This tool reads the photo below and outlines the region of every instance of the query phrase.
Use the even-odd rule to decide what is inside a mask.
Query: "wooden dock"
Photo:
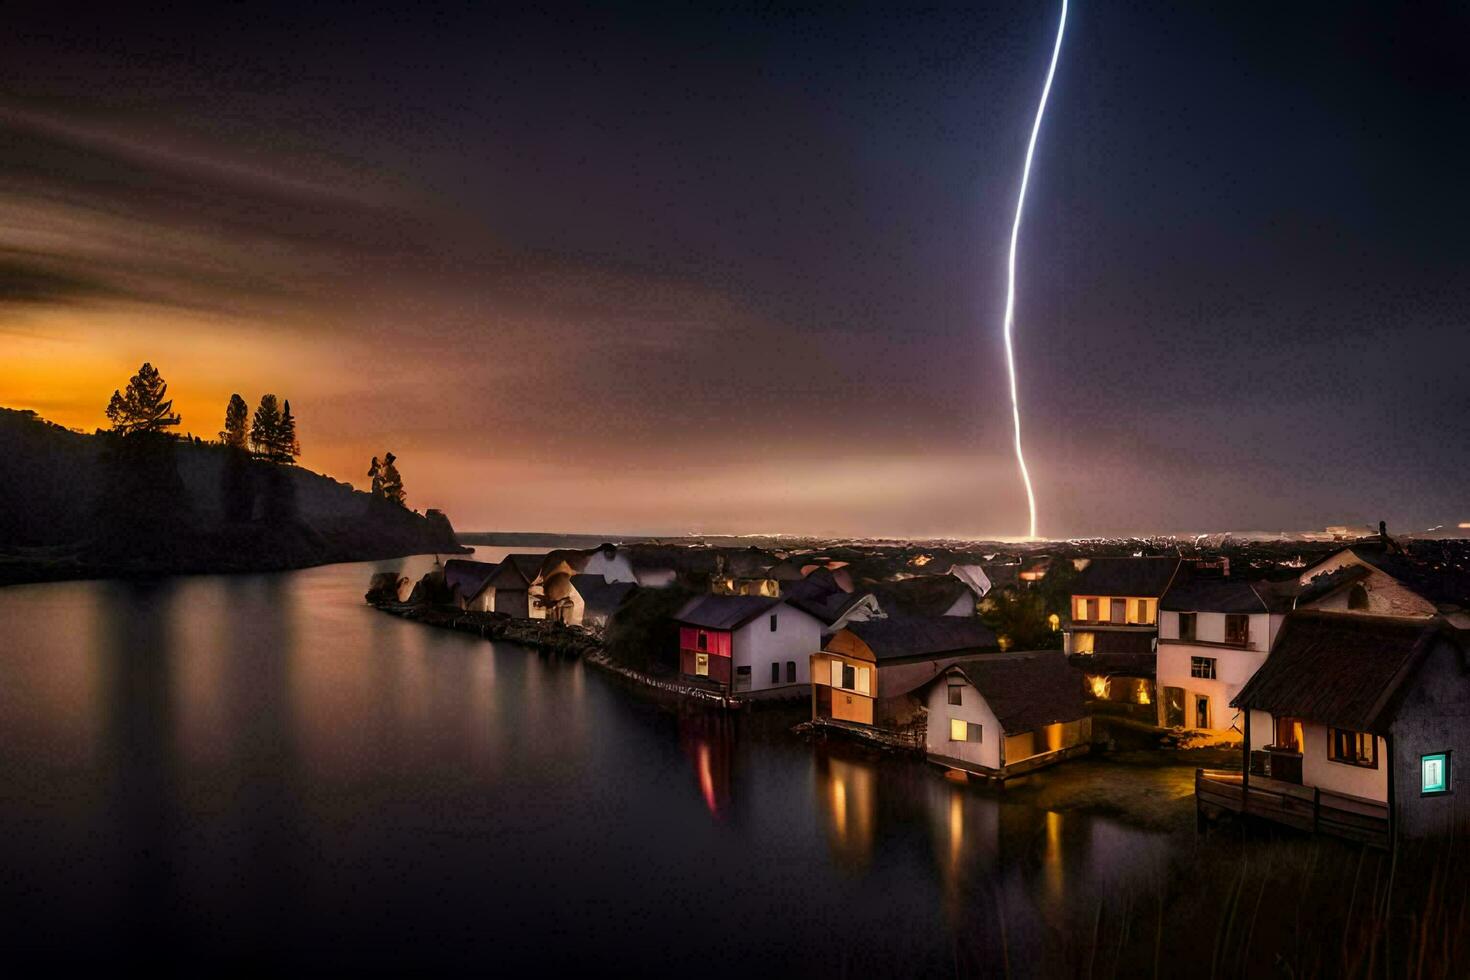
[[[1196,769],[1195,786],[1197,807],[1203,815],[1211,808],[1261,818],[1310,833],[1323,833],[1375,847],[1387,849],[1391,841],[1389,811],[1386,804],[1353,796],[1254,775],[1249,777],[1248,792],[1243,788],[1241,771]]]

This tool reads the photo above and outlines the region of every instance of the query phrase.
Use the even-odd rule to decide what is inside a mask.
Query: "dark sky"
[[[300,417],[305,463],[361,485],[365,458],[388,447],[399,454],[413,505],[445,507],[460,528],[959,535],[1024,534],[1025,499],[1011,452],[1001,331],[1005,253],[1025,145],[1054,35],[1057,4],[998,3],[932,11],[864,6],[844,14],[696,5],[513,13],[493,5],[94,9],[8,5],[0,63],[0,401],[92,429],[108,396],[146,358],[162,368],[193,432],[213,435],[230,392],[283,394]],[[1300,528],[1384,519],[1399,530],[1470,520],[1470,233],[1470,5],[1074,3],[1021,229],[1016,337],[1025,433],[1044,535]]]

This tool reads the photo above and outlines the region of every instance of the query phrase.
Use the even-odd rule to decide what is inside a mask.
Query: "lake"
[[[431,557],[260,575],[47,584],[0,589],[0,840],[9,949],[52,967],[278,970],[560,969],[889,976],[1005,971],[1019,977],[1091,970],[1099,927],[1128,922],[1129,894],[1151,894],[1188,841],[1106,819],[1004,802],[996,792],[953,782],[925,764],[803,742],[761,715],[732,717],[653,704],[595,668],[408,622],[370,610],[361,600],[372,569],[401,566],[417,577]]]

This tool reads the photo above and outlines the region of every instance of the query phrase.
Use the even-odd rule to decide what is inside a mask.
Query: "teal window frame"
[[[1436,796],[1445,795],[1450,792],[1451,774],[1451,752],[1446,752],[1427,753],[1420,756],[1420,772],[1421,796]],[[1432,787],[1425,785],[1425,766],[1428,761],[1437,759],[1442,762],[1441,777],[1440,781]]]

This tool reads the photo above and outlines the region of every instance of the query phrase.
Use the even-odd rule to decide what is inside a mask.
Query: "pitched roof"
[[[763,614],[784,603],[783,599],[771,597],[747,596],[704,595],[694,598],[682,608],[674,618],[677,622],[709,629],[730,630],[738,629]]]
[[[490,563],[464,559],[449,559],[444,564],[445,581],[459,596],[467,598],[477,594],[486,581],[499,567],[497,563]]]
[[[1174,578],[1180,563],[1179,558],[1174,556],[1156,557],[1095,557],[1077,576],[1072,587],[1072,595],[1120,596],[1125,597],[1159,597],[1163,595]]]
[[[546,575],[564,561],[572,570],[574,574],[581,571],[586,566],[593,552],[588,550],[568,549],[555,549],[542,556],[537,571],[537,575]]]
[[[978,619],[971,617],[890,617],[851,623],[844,627],[865,643],[879,662],[908,658],[920,658],[952,654],[958,651],[994,650],[998,645],[995,634]]]
[[[1086,715],[1082,673],[1069,665],[1061,651],[1037,651],[985,655],[960,660],[950,669],[960,673],[979,691],[1007,734],[1033,731],[1051,724],[1075,721]]]
[[[519,553],[505,555],[498,567],[486,581],[485,585],[491,585],[498,589],[517,590],[526,588],[534,581],[539,572],[544,556]]]
[[[1398,547],[1391,547],[1381,542],[1356,543],[1344,550],[1394,578],[1428,600],[1442,607],[1470,608],[1470,571],[1464,564],[1434,553],[1435,542],[1418,543],[1410,554]],[[1326,562],[1342,552],[1335,552],[1321,560]]]
[[[1231,704],[1348,729],[1384,733],[1393,718],[1387,709],[1396,691],[1433,640],[1449,632],[1439,619],[1410,619],[1298,610],[1287,617],[1270,655],[1233,700]]]
[[[1201,577],[1195,578],[1179,577],[1160,600],[1160,609],[1183,611],[1202,611],[1230,613],[1288,612],[1293,606],[1293,598],[1297,590],[1295,582],[1278,583],[1242,581],[1238,579]]]
[[[787,603],[812,615],[828,625],[834,623],[863,600],[871,597],[871,592],[859,591],[851,593],[836,591],[828,593],[809,596],[784,597]]]
[[[890,615],[917,617],[941,617],[963,599],[974,600],[975,594],[967,583],[950,574],[921,576],[889,582],[866,582],[862,585],[875,595],[884,611]]]
[[[582,598],[584,602],[584,615],[588,614],[609,616],[619,608],[630,592],[637,588],[636,583],[626,582],[608,582],[602,575],[578,574],[570,577],[571,585]]]
[[[1327,596],[1352,583],[1360,581],[1372,575],[1372,569],[1367,565],[1351,564],[1313,577],[1299,590],[1296,597],[1299,605],[1305,605]]]

